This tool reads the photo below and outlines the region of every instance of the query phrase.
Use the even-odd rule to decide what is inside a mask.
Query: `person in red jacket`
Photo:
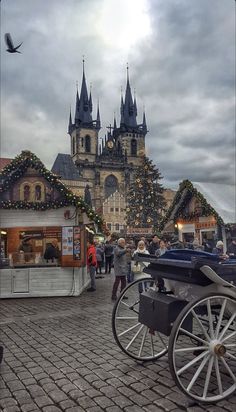
[[[90,289],[89,287],[87,290],[88,292],[92,292],[96,290],[95,280],[97,264],[96,251],[96,249],[94,243],[92,239],[89,239],[87,242],[87,264],[91,281]]]

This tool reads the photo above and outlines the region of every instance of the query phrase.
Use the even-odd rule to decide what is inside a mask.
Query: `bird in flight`
[[[10,33],[6,33],[5,36],[5,41],[8,47],[9,48],[5,50],[9,52],[10,53],[22,53],[17,50],[22,44],[21,42],[17,47],[14,47],[14,46]]]

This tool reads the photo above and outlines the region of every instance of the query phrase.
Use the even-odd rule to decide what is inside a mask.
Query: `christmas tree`
[[[144,156],[143,161],[141,166],[137,168],[134,178],[128,190],[127,197],[127,204],[126,213],[127,225],[130,227],[151,227],[155,230],[157,230],[162,216],[162,212],[165,207],[165,201],[163,195],[163,188],[159,181],[162,177],[158,169],[153,165],[151,160]]]

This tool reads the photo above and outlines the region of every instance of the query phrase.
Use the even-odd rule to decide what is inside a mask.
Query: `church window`
[[[118,192],[118,182],[117,178],[113,175],[109,175],[105,180],[104,186],[105,198],[106,198],[113,194],[117,189]]]
[[[137,156],[137,141],[134,139],[132,139],[131,142],[131,156]]]
[[[90,153],[91,151],[91,139],[89,135],[86,135],[85,138],[85,152]]]
[[[84,138],[82,136],[81,141],[81,146],[84,147]]]

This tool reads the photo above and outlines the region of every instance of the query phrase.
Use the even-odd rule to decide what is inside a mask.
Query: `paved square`
[[[175,386],[170,374],[166,356],[155,362],[139,364],[125,355],[118,347],[114,341],[111,329],[111,316],[113,305],[110,299],[113,277],[107,274],[103,279],[97,279],[97,291],[93,293],[84,292],[80,297],[34,298],[0,300],[0,339],[5,348],[3,363],[0,367],[1,376],[0,383],[0,410],[4,412],[34,412],[38,411],[49,412],[78,412],[83,411],[94,412],[105,411],[109,412],[170,411],[179,411],[186,410],[190,412],[211,411],[236,411],[236,395],[215,405],[201,406],[197,405],[189,406],[185,397]]]

